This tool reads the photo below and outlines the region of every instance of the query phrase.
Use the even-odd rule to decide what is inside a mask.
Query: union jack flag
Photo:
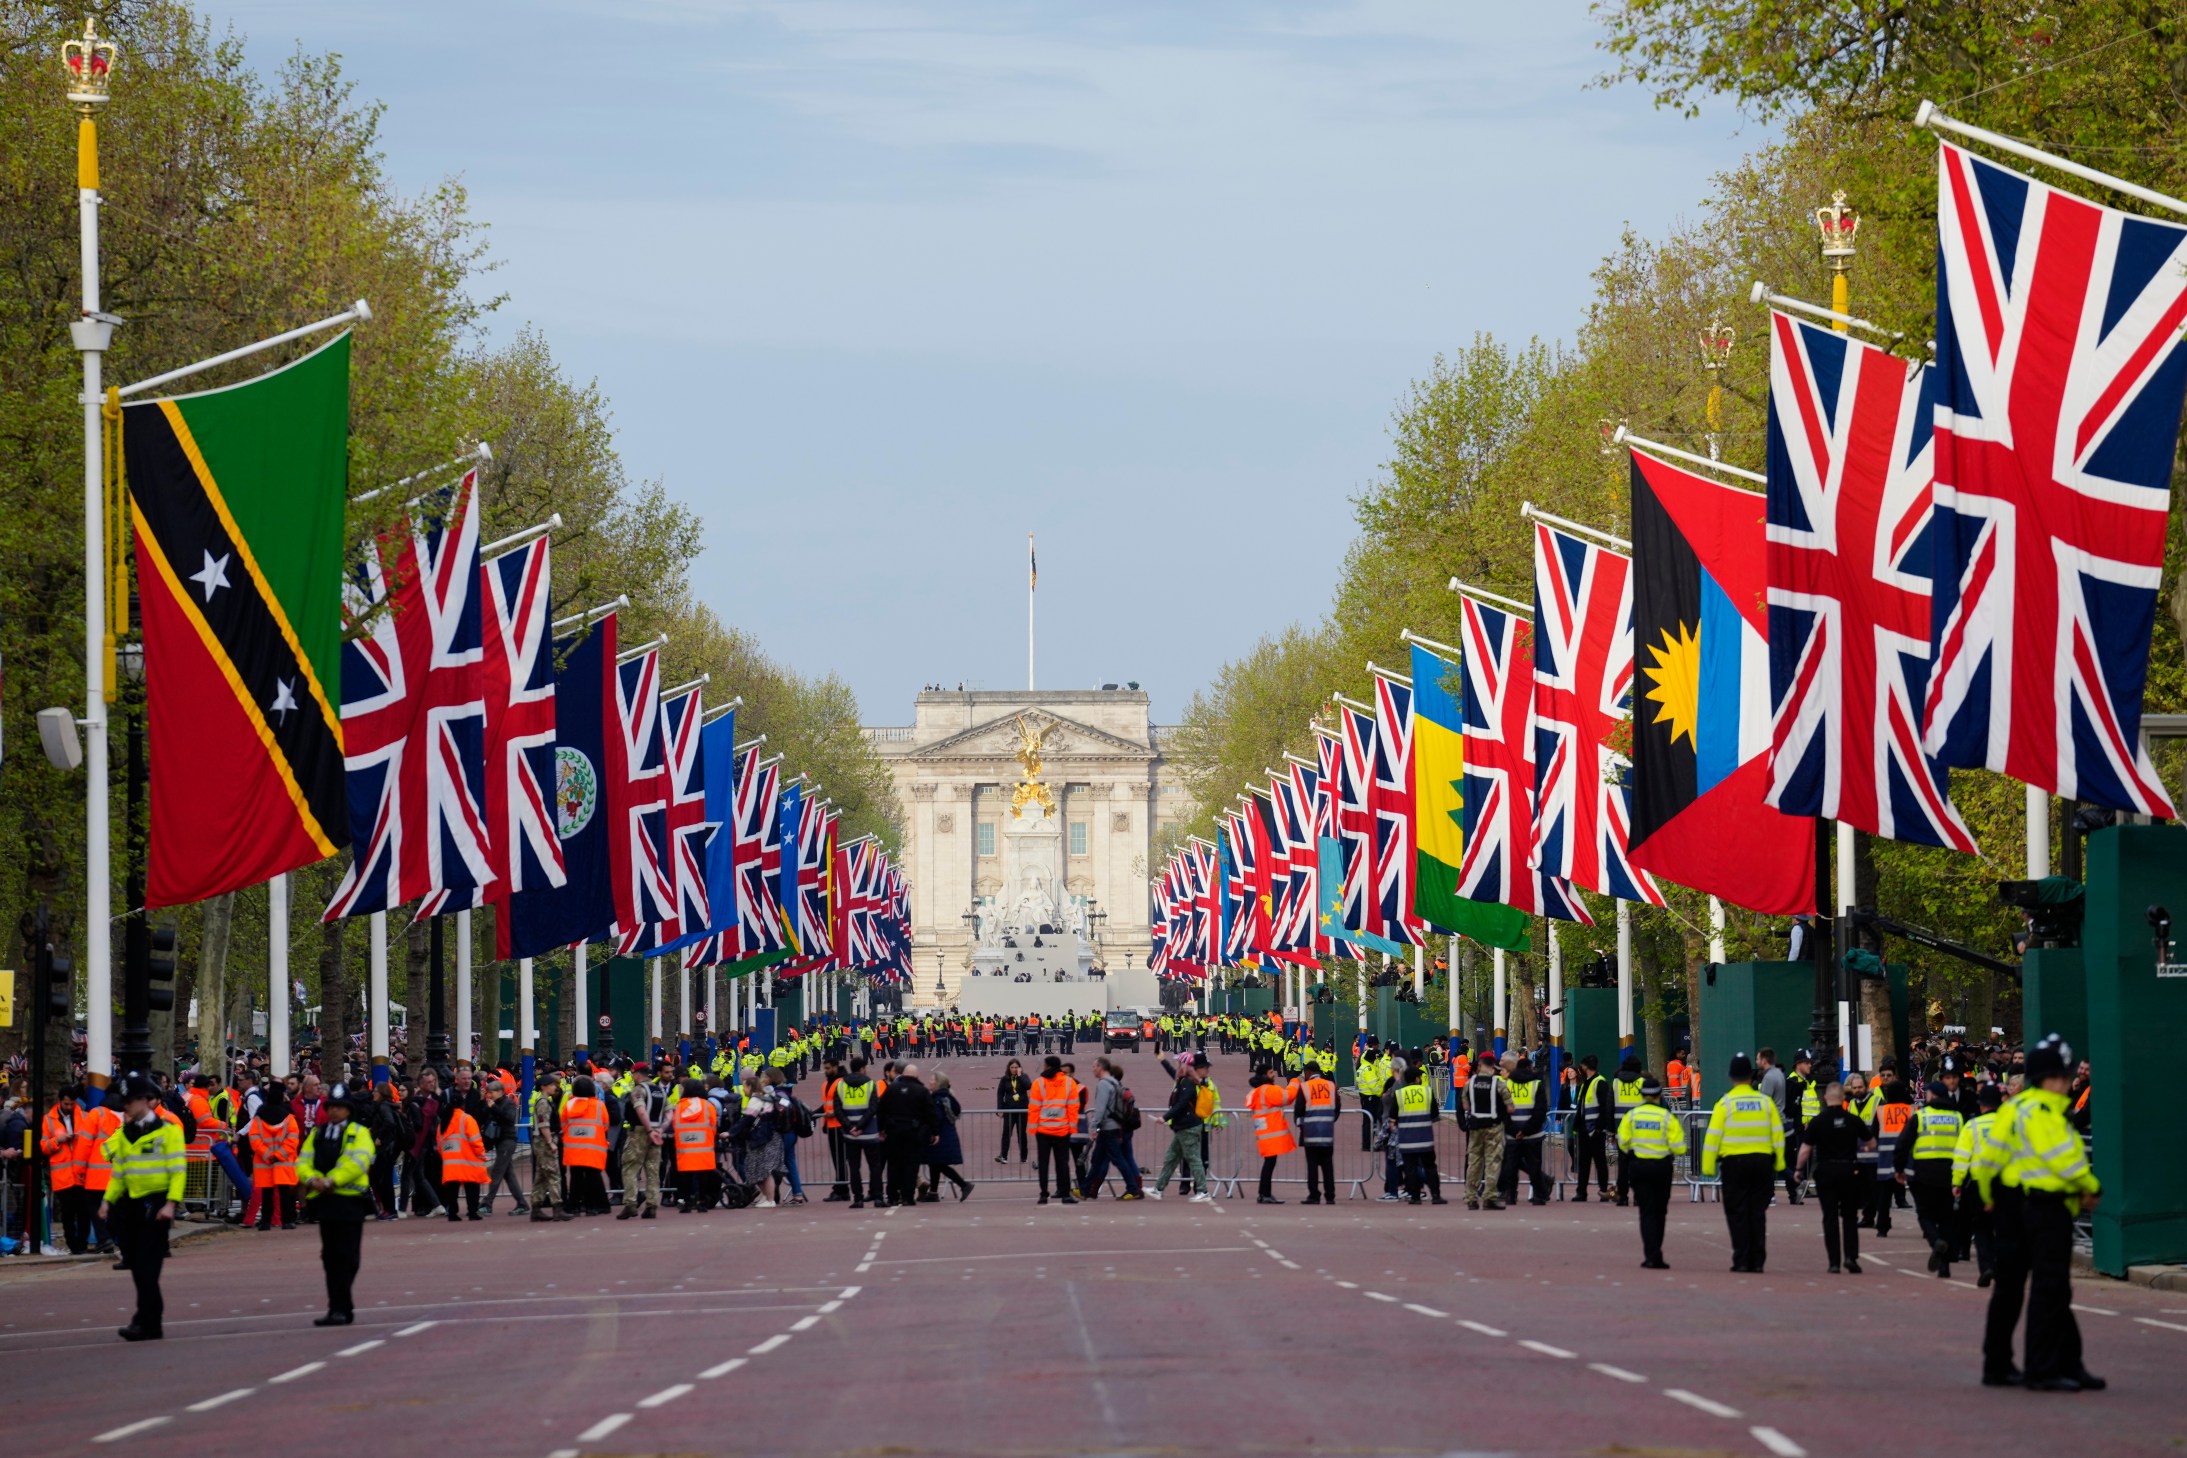
[[[1768,428],[1767,555],[1772,706],[1771,783],[1765,802],[1785,813],[1826,816],[1883,837],[1973,852],[1975,841],[1947,794],[1947,772],[1921,751],[1921,716],[1929,675],[1931,520],[1936,371],[1836,333],[1773,312]]]
[[[1376,673],[1377,713],[1374,717],[1372,800],[1375,826],[1375,895],[1379,934],[1406,945],[1424,944],[1427,931],[1417,917],[1414,890],[1416,859],[1415,793],[1413,785],[1413,691],[1409,683]]]
[[[1535,779],[1533,719],[1534,669],[1531,625],[1518,616],[1468,597],[1462,599],[1462,671],[1464,848],[1458,890],[1466,899],[1507,905],[1524,912],[1590,924],[1593,920],[1568,880],[1539,871],[1532,863],[1535,820]]]
[[[1311,819],[1298,778],[1302,767],[1291,764],[1288,773],[1272,780],[1272,848],[1280,878],[1271,913],[1271,947],[1291,962],[1311,960],[1313,917],[1312,871],[1319,852],[1311,837]]]
[[[833,955],[832,931],[833,921],[828,872],[832,865],[838,816],[832,811],[808,802],[801,815],[798,846],[797,883],[801,905],[800,920],[800,951],[807,957],[824,959]]]
[[[1221,874],[1217,846],[1196,838],[1187,847],[1192,903],[1191,959],[1205,969],[1221,965]]]
[[[354,858],[324,913],[327,920],[386,910],[443,892],[469,895],[497,880],[486,814],[486,692],[479,592],[479,531],[476,471],[413,502],[410,527],[369,543],[344,595],[352,621],[377,611],[370,632],[343,644],[341,718]]]
[[[717,824],[706,819],[706,784],[701,742],[703,720],[702,689],[695,686],[661,700],[659,717],[667,794],[663,820],[672,915],[632,932],[624,930],[622,952],[651,951],[681,939],[687,932],[705,929],[712,924],[706,873],[706,853]]]
[[[661,726],[660,656],[657,649],[646,649],[615,665],[617,745],[622,755],[623,814],[611,821],[618,942],[629,951],[643,944],[651,925],[667,921],[674,913],[675,898],[667,833],[669,774]]]
[[[1537,789],[1533,855],[1535,866],[1602,894],[1661,906],[1664,897],[1652,878],[1628,864],[1629,788],[1623,781],[1631,760],[1616,744],[1624,742],[1634,664],[1630,558],[1536,523],[1533,715]]]
[[[1931,670],[1924,707],[1924,748],[1945,766],[1987,766],[2049,792],[2123,810],[2171,816],[2172,804],[2138,743],[2143,694],[2167,531],[2169,486],[2187,381],[2180,329],[2187,320],[2187,228],[2102,207],[1946,144],[1940,147],[1936,446]]]
[[[736,956],[747,958],[783,950],[789,945],[777,890],[782,851],[780,813],[780,759],[761,762],[758,745],[748,750],[738,778],[735,865],[742,918]]]

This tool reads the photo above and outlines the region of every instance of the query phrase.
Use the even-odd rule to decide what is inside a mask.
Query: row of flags
[[[148,904],[198,901],[316,862],[350,844],[355,854],[325,913],[329,921],[416,905],[421,917],[493,905],[501,958],[535,957],[576,943],[606,942],[625,955],[677,955],[687,968],[721,965],[731,976],[772,965],[780,977],[834,969],[908,981],[911,953],[907,886],[878,840],[842,836],[840,813],[754,743],[737,744],[735,702],[707,711],[704,681],[664,686],[659,641],[622,648],[616,607],[553,619],[550,538],[543,528],[485,546],[476,467],[406,503],[403,526],[378,536],[344,572],[348,336],[237,388],[124,408],[124,433],[144,616],[152,780]]]
[[[1817,816],[1879,836],[1973,853],[1976,842],[1948,793],[1951,768],[1988,767],[2053,794],[2143,815],[2175,813],[2138,737],[2169,510],[2169,482],[2187,388],[2187,228],[2103,207],[1946,143],[1940,149],[1936,359],[1913,361],[1778,310],[1772,313],[1766,487],[1760,494],[1632,448],[1629,540],[1535,514],[1532,606],[1463,588],[1459,646],[1414,640],[1409,676],[1373,666],[1375,703],[1334,702],[1313,726],[1317,760],[1294,759],[1220,818],[1215,839],[1187,844],[1152,884],[1157,971],[1198,977],[1211,968],[1405,950],[1433,930],[1521,947],[1528,915],[1588,922],[1576,888],[1653,905],[1672,882],[1766,914],[1814,910]]]

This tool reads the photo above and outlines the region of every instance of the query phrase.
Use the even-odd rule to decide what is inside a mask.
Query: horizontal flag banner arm
[[[1377,711],[1373,706],[1348,698],[1340,692],[1335,692],[1330,696],[1334,702],[1372,717]]]
[[[1456,658],[1462,656],[1461,650],[1449,646],[1415,633],[1407,628],[1401,631],[1401,640]]]
[[[1736,467],[1715,459],[1699,455],[1633,435],[1621,425],[1614,438],[1614,442],[1714,470],[1730,476],[1760,484],[1767,484],[1764,474]]]
[[[1310,769],[1318,770],[1319,766],[1317,762],[1286,752],[1282,756],[1286,762]]]
[[[1755,280],[1750,291],[1750,303],[1771,306],[1860,329],[1894,341],[1902,340],[1905,336],[1902,331],[1888,330],[1871,321],[1806,302],[1788,295],[1771,292],[1763,281]]]
[[[1256,797],[1273,800],[1274,796],[1269,786],[1248,783],[1243,794],[1240,798]]]
[[[1957,120],[1941,112],[1933,102],[1924,100],[1917,111],[1914,126],[1949,132],[2055,169],[2178,214],[2187,214],[2187,203],[2071,160],[2014,138]]]
[[[878,836],[870,832],[842,844],[838,849],[847,850],[860,844],[871,841],[878,841]]]
[[[1196,835],[1188,838],[1192,843],[1203,846],[1210,850],[1218,849],[1215,843]]]
[[[754,738],[735,745],[734,752],[742,753],[760,746],[767,742],[768,735],[762,734]]]
[[[1631,548],[1630,542],[1613,534],[1541,511],[1530,502],[1522,502],[1521,513],[1523,518],[1535,520],[1554,527],[1592,537],[1618,550],[1629,552]],[[1625,438],[1621,427],[1618,440],[1621,444]]]
[[[627,608],[630,600],[627,594],[622,594],[614,599],[593,609],[574,614],[554,621],[550,626],[557,631],[587,625],[619,610]]]
[[[480,549],[481,564],[490,562],[560,528],[563,524],[560,513],[553,513],[548,520],[488,544]]]
[[[710,673],[702,673],[699,677],[670,689],[663,690],[663,698],[674,697],[693,689],[709,685],[711,677]]]
[[[1369,660],[1366,665],[1369,672],[1375,676],[1410,687],[1413,681],[1409,676],[1398,673],[1393,670],[1381,667]]]
[[[392,490],[398,490],[474,462],[489,462],[493,459],[490,443],[480,440],[473,449],[383,486],[350,496],[349,503],[356,504],[373,500]]]
[[[668,635],[661,634],[650,640],[619,652],[615,661],[619,664],[631,661],[638,657],[667,645],[669,641]]]
[[[785,754],[777,753],[758,762],[757,767],[764,768],[778,764],[783,760]]]
[[[126,397],[245,358],[328,329],[359,321],[369,321],[372,316],[367,302],[359,298],[349,310],[215,356],[156,375],[119,389],[117,395]]]
[[[1454,576],[1449,580],[1448,589],[1460,595],[1506,609],[1531,620],[1533,610],[1532,606],[1462,581]]]
[[[743,698],[739,695],[727,702],[708,709],[702,719],[702,723],[709,723],[724,714],[732,712],[743,705]],[[764,742],[765,736],[761,734],[756,742]],[[740,750],[747,746],[736,746]]]

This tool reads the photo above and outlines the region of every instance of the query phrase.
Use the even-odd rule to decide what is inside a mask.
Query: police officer
[[[1797,1176],[1813,1175],[1821,1208],[1829,1273],[1860,1274],[1858,1232],[1866,1185],[1859,1174],[1862,1151],[1873,1147],[1872,1129],[1847,1104],[1843,1085],[1831,1081],[1820,1090],[1821,1108],[1802,1130]]]
[[[1609,1081],[1600,1075],[1597,1056],[1589,1052],[1580,1058],[1572,1129],[1575,1202],[1588,1200],[1588,1177],[1592,1165],[1601,1199],[1610,1199],[1608,1145],[1618,1123],[1614,1110],[1614,1094]]]
[[[330,1089],[326,1103],[328,1122],[316,1128],[298,1156],[297,1170],[302,1197],[316,1220],[328,1299],[328,1312],[312,1324],[323,1327],[346,1326],[354,1322],[353,1284],[361,1263],[361,1241],[365,1223],[374,1211],[369,1192],[369,1174],[375,1155],[374,1141],[355,1115],[357,1105],[369,1101],[341,1084]]]
[[[1622,1123],[1623,1117],[1644,1102],[1643,1087],[1647,1077],[1641,1067],[1638,1054],[1631,1049],[1623,1054],[1617,1075],[1611,1082],[1612,1103],[1616,1121]],[[1616,1179],[1616,1203],[1621,1207],[1627,1205],[1631,1187],[1626,1160],[1620,1152]]]
[[[1939,1277],[1949,1279],[1950,1262],[1957,1239],[1951,1190],[1953,1162],[1963,1121],[1954,1104],[1956,1093],[1939,1080],[1928,1085],[1927,1102],[1903,1131],[1894,1155],[1895,1183],[1911,1190],[1920,1229],[1930,1248],[1928,1268]]]
[[[1801,1183],[1796,1171],[1800,1134],[1805,1125],[1819,1110],[1819,1095],[1815,1090],[1812,1053],[1804,1048],[1796,1051],[1793,1062],[1793,1071],[1786,1080],[1785,1116],[1787,1165],[1785,1184],[1789,1202],[1795,1206],[1802,1203]]]
[[[1978,1153],[1991,1141],[2002,1104],[2002,1088],[1991,1082],[1974,1091],[1977,1113],[1963,1124],[1953,1157],[1952,1194],[1958,1208],[1960,1246],[1955,1258],[1964,1259],[1971,1254],[1977,1265],[1977,1287],[1986,1288],[1993,1284],[1995,1253],[1992,1219],[1969,1175]]]
[[[1441,1115],[1423,1064],[1413,1063],[1405,1072],[1405,1081],[1392,1098],[1394,1109],[1394,1144],[1403,1161],[1406,1196],[1412,1205],[1420,1205],[1423,1187],[1436,1206],[1448,1203],[1441,1191],[1435,1148],[1435,1124]]]
[[[135,1284],[136,1308],[129,1323],[118,1331],[125,1342],[162,1339],[164,1306],[160,1283],[163,1264],[168,1254],[168,1236],[185,1191],[186,1142],[179,1126],[160,1117],[159,1090],[147,1079],[132,1075],[122,1089],[124,1124],[107,1137],[105,1152],[111,1171],[109,1187],[96,1213],[116,1241]]]
[[[1333,1152],[1341,1110],[1341,1097],[1336,1085],[1317,1064],[1300,1084],[1294,1100],[1293,1110],[1305,1156],[1309,1193],[1305,1205],[1336,1204]]]
[[[1370,1036],[1355,1068],[1355,1087],[1359,1097],[1362,1116],[1361,1131],[1361,1152],[1371,1152],[1373,1137],[1390,1075],[1380,1056],[1377,1041]]]
[[[1639,1208],[1639,1221],[1644,1254],[1642,1269],[1669,1270],[1662,1254],[1675,1152],[1681,1142],[1682,1128],[1676,1118],[1663,1106],[1663,1086],[1651,1075],[1641,1079],[1642,1102],[1621,1117],[1616,1133],[1622,1175],[1629,1167],[1627,1182]]]
[[[1532,1205],[1547,1205],[1549,1198],[1549,1184],[1542,1161],[1549,1093],[1536,1076],[1532,1062],[1524,1053],[1516,1059],[1505,1087],[1507,1098],[1505,1143],[1500,1184],[1502,1199],[1506,1204],[1516,1204],[1520,1173],[1529,1176]]]
[[[1755,1071],[1746,1054],[1736,1054],[1727,1069],[1732,1086],[1714,1106],[1704,1139],[1702,1173],[1705,1178],[1721,1174],[1723,1207],[1732,1247],[1732,1273],[1761,1274],[1766,1262],[1766,1212],[1773,1183],[1785,1167],[1782,1118],[1775,1102],[1754,1087]]]

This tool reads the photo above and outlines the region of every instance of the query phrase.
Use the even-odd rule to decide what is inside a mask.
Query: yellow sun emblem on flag
[[[1700,649],[1697,632],[1682,623],[1663,632],[1661,645],[1645,645],[1651,662],[1644,671],[1653,685],[1644,697],[1658,706],[1654,724],[1670,723],[1672,743],[1682,736],[1697,750],[1696,727],[1698,718]]]

